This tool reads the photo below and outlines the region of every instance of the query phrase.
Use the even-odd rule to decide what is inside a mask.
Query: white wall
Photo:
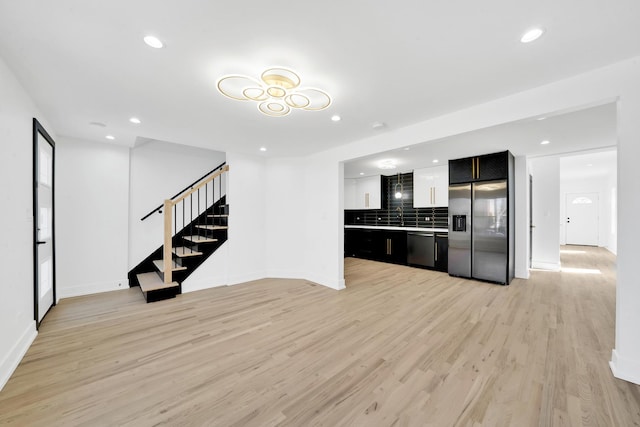
[[[228,256],[227,266],[228,272],[227,284],[235,284],[258,279],[266,277],[267,266],[265,256],[266,251],[272,249],[267,246],[266,236],[267,220],[267,203],[276,205],[280,199],[267,200],[267,168],[265,159],[261,157],[232,152],[227,152],[227,159],[230,169],[228,179],[229,225],[227,246]],[[270,227],[278,228],[278,224],[271,224]],[[286,197],[282,194],[278,197]]]
[[[9,69],[2,58],[0,58],[0,137],[2,152],[0,156],[0,223],[4,225],[3,234],[0,240],[0,265],[3,275],[0,286],[0,388],[1,390],[36,336],[33,301],[33,250],[32,171],[32,121],[35,116],[55,140],[55,132],[38,111],[35,105]]]
[[[306,201],[303,210],[305,216],[306,244],[302,250],[305,254],[305,278],[320,284],[336,289],[341,289],[345,288],[344,277],[344,176],[344,165],[335,159],[331,152],[317,154],[302,161],[305,165],[305,186]]]
[[[530,203],[529,202],[529,175],[530,173],[526,157],[518,155],[515,159],[514,171],[515,179],[515,190],[517,194],[515,208],[515,212],[518,213],[515,218],[515,230],[516,235],[515,244],[515,277],[520,278],[529,279],[529,273],[530,241],[529,227],[530,223],[529,218]]]
[[[287,249],[285,242],[275,236],[273,243],[267,240],[267,223],[271,221],[271,230],[277,230],[280,226],[284,229],[294,225],[287,216],[296,202],[295,198],[286,193],[286,187],[280,187],[289,179],[296,181],[295,171],[274,169],[272,175],[283,177],[281,181],[276,180],[274,185],[268,185],[274,179],[268,175],[266,161],[263,157],[231,152],[226,154],[229,167],[227,182],[227,201],[229,205],[228,240],[182,283],[183,293],[223,285],[231,285],[259,279],[267,277],[267,264],[268,254]],[[291,275],[283,274],[278,277],[288,277]],[[283,252],[282,257],[286,259],[287,254]],[[297,186],[293,181],[292,186]]]
[[[267,161],[266,218],[267,227],[266,234],[266,261],[268,277],[291,278],[300,278],[305,277],[304,263],[305,259],[302,249],[305,245],[306,232],[303,211],[308,194],[305,185],[304,174],[305,165],[297,159],[275,159]],[[296,230],[298,233],[288,233],[289,229]]]
[[[617,170],[608,177],[606,186],[607,192],[606,197],[609,213],[609,228],[605,231],[608,235],[607,244],[607,249],[617,255],[617,222],[618,216],[617,179]]]
[[[159,141],[149,141],[131,149],[129,179],[129,248],[128,265],[130,270],[163,244],[163,215],[155,214],[141,222],[142,217],[169,198],[226,160],[226,153]],[[216,184],[215,195],[216,199],[220,197],[219,191]],[[181,210],[177,222],[182,225]],[[222,189],[225,194],[226,184],[223,179]],[[204,203],[204,194],[202,194],[202,203]]]
[[[558,184],[560,177],[560,159],[556,157],[548,157],[530,160],[530,170],[533,180],[533,223],[535,227],[533,232],[532,267],[541,269],[560,270],[560,242],[559,238],[560,220],[560,205],[559,201],[560,189]]]
[[[117,145],[60,138],[56,147],[56,259],[58,296],[62,298],[120,289],[128,287],[127,270],[128,217],[127,212],[129,178],[129,149]]]
[[[637,306],[640,299],[640,285],[638,279],[637,268],[640,251],[637,244],[640,239],[640,229],[637,225],[637,216],[640,211],[640,198],[638,194],[637,186],[640,181],[640,170],[637,161],[640,156],[640,82],[637,77],[640,73],[640,57],[627,62],[630,74],[614,75],[611,79],[618,79],[619,84],[624,85],[618,104],[618,151],[617,155],[618,173],[617,185],[618,205],[618,229],[624,232],[617,235],[617,262],[616,335],[615,348],[612,353],[611,366],[615,376],[640,385],[640,311]]]
[[[264,157],[232,152],[226,154],[229,169],[227,183],[229,211],[228,229],[228,240],[182,283],[182,292],[190,292],[211,287],[236,284],[268,277],[301,278],[303,273],[302,262],[304,258],[302,249],[305,242],[301,219],[304,202],[304,183],[301,178],[304,165],[297,159],[281,159],[268,162]]]
[[[611,189],[616,186],[611,187],[611,178],[607,176],[605,177],[597,177],[585,179],[571,180],[561,180],[560,185],[560,244],[566,244],[566,208],[566,195],[572,193],[598,193],[598,215],[599,219],[598,230],[598,246],[609,248],[612,237],[611,228],[612,221],[611,208]],[[611,171],[613,175],[615,181],[615,171]]]

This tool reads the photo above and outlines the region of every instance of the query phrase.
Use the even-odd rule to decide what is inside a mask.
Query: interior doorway
[[[566,224],[565,228],[566,232],[566,244],[573,245],[598,246],[599,229],[598,206],[598,193],[567,193],[565,200]]]
[[[33,236],[34,258],[34,317],[37,329],[50,308],[55,305],[56,297],[55,264],[55,236],[54,193],[55,187],[54,176],[55,154],[55,145],[54,141],[38,121],[34,117],[33,122],[33,220],[34,225]]]

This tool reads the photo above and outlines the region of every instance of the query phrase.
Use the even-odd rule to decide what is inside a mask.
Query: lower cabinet
[[[345,229],[344,250],[344,255],[347,256],[405,265],[408,265],[408,247],[416,244],[412,242],[408,242],[407,231],[402,231],[363,229]],[[436,247],[419,250],[428,254],[427,256],[434,258],[427,262],[410,262],[410,264],[421,266],[447,272],[448,266],[447,260],[448,256],[448,240],[446,234],[435,234],[435,241],[432,236],[427,242]],[[412,257],[415,257],[415,247],[412,251]]]
[[[442,235],[436,234],[435,239],[435,269],[444,272],[448,272],[448,235]]]
[[[374,260],[378,260],[383,257],[384,252],[383,248],[385,244],[383,243],[384,237],[382,232],[377,230],[363,229],[347,229],[345,232],[345,256],[349,256]]]
[[[376,230],[364,229],[345,229],[345,256],[349,256],[379,261],[401,264],[406,264],[406,232],[402,231]]]
[[[407,234],[403,231],[377,231],[382,235],[382,239],[378,244],[378,249],[380,250],[378,259],[381,261],[406,265],[407,261]]]

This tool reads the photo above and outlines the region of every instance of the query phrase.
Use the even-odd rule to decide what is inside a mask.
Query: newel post
[[[172,200],[164,200],[164,232],[163,255],[164,283],[171,283],[172,281],[172,226],[173,219],[172,218]]]

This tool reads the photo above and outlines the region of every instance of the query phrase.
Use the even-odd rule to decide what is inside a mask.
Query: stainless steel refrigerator
[[[449,185],[449,249],[448,270],[450,275],[476,279],[508,285],[513,276],[513,247],[510,223],[513,219],[513,215],[509,216],[509,191],[507,179]]]

